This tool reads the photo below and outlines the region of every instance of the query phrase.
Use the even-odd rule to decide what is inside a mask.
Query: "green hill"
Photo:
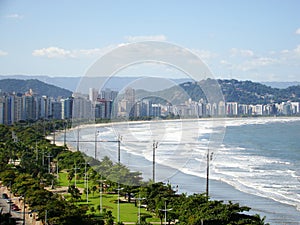
[[[51,97],[57,98],[58,97],[70,97],[72,94],[72,92],[66,89],[61,88],[53,85],[47,84],[36,79],[23,80],[15,79],[2,79],[4,80],[0,80],[0,88],[2,92],[11,93],[15,92],[16,93],[22,93],[22,94],[29,91],[29,89],[32,89],[34,93],[40,96],[45,95]]]
[[[263,84],[250,81],[240,81],[232,79],[230,80],[218,80],[218,81],[226,102],[237,102],[241,104],[257,104],[280,103],[286,101],[293,101],[300,102],[300,85],[296,86],[292,86],[284,89],[274,88]],[[137,99],[145,98],[152,99],[153,102],[160,103],[171,102],[174,104],[180,104],[186,101],[190,98],[194,101],[198,101],[201,99],[206,99],[206,98],[201,88],[205,87],[206,88],[213,84],[211,79],[207,79],[199,82],[186,82],[176,86],[174,86],[165,90],[154,93],[148,92],[141,90],[137,91]],[[151,96],[153,97],[146,97]]]

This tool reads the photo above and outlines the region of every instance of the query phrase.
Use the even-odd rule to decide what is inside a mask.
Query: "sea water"
[[[115,123],[99,127],[95,130],[87,128],[80,130],[80,140],[91,140],[91,142],[80,142],[80,150],[91,156],[94,156],[95,146],[92,142],[97,134],[97,158],[101,159],[106,155],[116,163],[118,159],[118,136],[122,137],[121,142],[120,154],[121,163],[126,165],[132,170],[141,172],[145,180],[152,179],[153,175],[153,152],[156,163],[155,168],[155,181],[170,182],[179,192],[194,193],[204,193],[206,188],[207,165],[209,161],[210,188],[210,196],[214,199],[237,202],[252,207],[251,214],[258,213],[267,217],[266,221],[272,224],[300,224],[300,118],[246,118],[244,119],[213,119],[162,121],[155,121],[136,123]],[[77,134],[68,133],[68,140],[77,138]]]

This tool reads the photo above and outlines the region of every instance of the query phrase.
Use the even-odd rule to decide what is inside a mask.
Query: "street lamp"
[[[140,221],[141,207],[140,209],[141,205],[141,200],[144,200],[146,198],[141,198],[140,196],[140,192],[139,194],[139,198],[136,199],[139,201],[138,208],[138,223],[139,225],[141,221]]]
[[[53,157],[50,153],[50,151],[46,157],[47,159],[48,157],[48,172],[50,175],[51,171],[51,159],[49,159]]]
[[[165,208],[163,209],[159,209],[165,213],[165,224],[167,224],[167,211],[171,211],[172,209],[173,208],[167,209],[167,205],[165,200]]]
[[[88,195],[89,189],[88,184],[89,186],[88,181],[89,183],[88,178],[87,169],[87,165],[89,165],[88,161],[87,163],[86,161],[84,164],[84,186],[86,190],[86,203],[88,203],[89,196]],[[81,166],[83,163],[80,163]],[[80,168],[81,167],[77,168],[80,169]]]
[[[79,145],[80,139],[79,141],[80,135],[80,131],[79,126],[78,124],[77,131],[77,151],[79,151],[80,150]]]
[[[118,145],[118,162],[120,165],[120,148],[122,137],[123,136],[118,135],[118,141],[117,139]]]
[[[78,167],[77,166],[76,161],[75,163],[75,168],[74,166],[75,176],[75,184],[74,185],[76,189],[76,185],[77,173],[77,169],[81,169]]]
[[[99,133],[100,132],[96,130],[95,133],[95,147],[94,152],[95,150],[94,155],[95,161],[97,158],[97,137]]]
[[[59,182],[59,158],[57,158],[56,167],[57,178],[57,182]]]
[[[116,189],[118,192],[118,205],[117,209],[118,213],[118,218],[117,222],[120,222],[120,190],[123,190],[125,188],[120,188],[118,183],[118,189]]]
[[[100,212],[102,215],[103,210],[102,207],[103,209],[102,198],[102,190],[103,182],[107,180],[102,180],[102,176],[101,175],[101,180],[98,180],[99,184],[100,191],[99,189],[100,193],[99,199],[100,207]]]
[[[154,140],[153,141],[153,183],[155,183],[155,152],[158,146],[158,142]]]
[[[206,182],[206,196],[208,200],[209,196],[209,170],[210,164],[209,166],[211,159],[212,161],[213,153],[210,153],[209,147],[207,150],[207,169],[206,173],[207,171]]]
[[[86,200],[88,205],[88,201],[89,195],[88,197],[89,193],[89,189],[88,182],[88,176],[91,174],[86,174],[86,179],[87,177],[86,184]]]
[[[63,125],[64,123],[64,146],[66,146],[66,130],[68,125],[68,121],[66,120],[65,119]]]

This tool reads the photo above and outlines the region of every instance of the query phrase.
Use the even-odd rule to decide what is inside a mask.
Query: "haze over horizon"
[[[57,0],[40,2],[31,0],[25,2],[17,0],[5,0],[0,2],[0,26],[2,31],[0,38],[0,75],[42,75],[55,77],[66,76],[70,77],[83,76],[91,65],[104,54],[117,47],[133,42],[149,40],[174,43],[188,49],[199,56],[206,64],[212,72],[215,78],[224,79],[251,80],[257,82],[271,82],[276,81],[287,82],[300,81],[300,16],[299,12],[300,2],[295,0],[284,1],[274,0],[267,1],[251,0],[241,2],[232,0],[224,2],[218,1],[196,1],[184,2],[162,1],[141,2],[137,1],[125,2],[84,1],[75,2],[68,0],[62,2]],[[131,66],[120,72],[120,76],[131,74],[135,76],[143,75],[160,74],[167,78],[186,78],[178,71],[167,66],[153,65],[145,65]]]

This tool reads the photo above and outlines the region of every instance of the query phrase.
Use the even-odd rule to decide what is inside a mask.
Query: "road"
[[[0,198],[0,207],[2,211],[2,214],[7,213],[9,213],[9,205],[6,201],[5,199]],[[17,224],[23,224],[23,214],[19,212],[16,212],[11,210],[11,212],[12,218],[16,218],[17,222]]]

